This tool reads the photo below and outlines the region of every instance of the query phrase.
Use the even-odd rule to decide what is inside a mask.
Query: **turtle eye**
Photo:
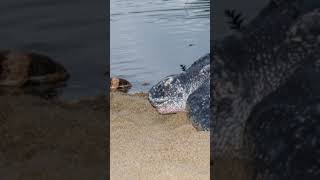
[[[164,80],[164,85],[165,87],[170,86],[174,79],[172,78],[174,77],[167,77],[165,81]]]

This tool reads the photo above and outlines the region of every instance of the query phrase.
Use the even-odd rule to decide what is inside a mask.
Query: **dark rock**
[[[29,53],[12,50],[4,50],[0,52],[0,86],[11,86],[20,87],[29,84],[29,85],[53,83],[64,81],[68,79],[69,75],[65,68],[60,64],[54,61],[47,56],[35,53]]]
[[[132,84],[128,81],[124,79],[115,77],[111,77],[113,78],[110,78],[110,90],[113,91],[128,92],[128,91],[132,86]]]

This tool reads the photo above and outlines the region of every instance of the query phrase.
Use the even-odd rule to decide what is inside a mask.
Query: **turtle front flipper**
[[[207,131],[210,130],[210,80],[208,77],[208,81],[203,83],[202,85],[189,96],[187,100],[186,107],[188,113],[188,117],[191,121],[194,127],[199,130],[203,130]]]

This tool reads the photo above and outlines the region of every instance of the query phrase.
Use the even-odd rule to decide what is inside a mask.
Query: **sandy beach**
[[[104,97],[97,97],[90,99],[74,101],[49,100],[27,95],[19,95],[17,96],[0,96],[0,171],[1,179],[16,180],[69,180],[73,179],[82,180],[92,179],[97,180],[104,180],[107,176],[107,162],[109,158],[107,150],[107,129],[108,125],[106,108],[109,108]],[[164,179],[202,180],[209,179],[209,132],[197,132],[188,121],[184,113],[169,115],[159,115],[150,105],[145,95],[141,94],[131,95],[119,93],[110,93],[111,103],[110,162],[110,175],[112,180],[122,179],[120,180],[133,179],[145,180],[155,179],[159,180]]]
[[[148,101],[146,95],[142,94],[129,95],[120,93],[111,93],[110,100],[110,111],[111,121],[110,136],[111,140],[110,145],[110,173],[112,180],[122,180],[131,179],[148,180],[153,179],[162,180],[204,180],[210,178],[210,169],[209,132],[196,131],[188,121],[185,113],[181,113],[169,115],[162,115],[158,114]]]
[[[104,97],[100,97],[74,102],[51,101],[32,96],[22,95],[17,96],[0,96],[0,178],[6,180],[71,180],[87,180],[91,179],[98,180],[105,180],[107,176],[107,164],[108,156],[106,151],[107,147],[107,141],[106,137],[108,124],[106,120],[106,102]]]

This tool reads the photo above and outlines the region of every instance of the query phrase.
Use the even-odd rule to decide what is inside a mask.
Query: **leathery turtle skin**
[[[0,52],[0,86],[6,87],[10,86],[15,87],[21,87],[27,84],[43,84],[54,83],[58,82],[63,81],[69,78],[69,75],[65,68],[60,64],[55,62],[48,57],[40,54],[32,53],[28,53],[12,50],[4,50]]]
[[[246,143],[254,162],[253,179],[276,180],[306,180],[319,179],[320,175],[320,161],[318,157],[320,157],[320,125],[319,121],[320,117],[320,84],[314,84],[320,76],[320,68],[310,64],[300,70],[287,82],[277,90],[271,94],[255,107],[248,120],[245,129]]]
[[[187,100],[186,107],[186,111],[188,112],[188,116],[192,123],[195,128],[199,130],[210,130],[210,117],[211,113],[210,108],[210,81],[208,78],[208,81],[204,83],[197,89],[191,94],[189,96]]]
[[[302,81],[306,79],[306,73],[297,73],[311,64],[315,64],[320,58],[320,10],[316,8],[306,9],[304,5],[305,1],[297,0],[271,0],[269,4],[261,11],[259,15],[237,32],[214,44],[214,50],[212,66],[214,72],[212,81],[214,81],[212,89],[214,102],[212,116],[214,120],[211,140],[213,159],[213,177],[219,176],[219,172],[215,168],[223,165],[223,160],[228,159],[253,160],[253,166],[259,166],[251,179],[272,180],[282,179],[287,180],[305,179],[304,175],[310,179],[319,179],[319,161],[315,160],[307,162],[300,159],[302,158],[311,159],[316,158],[319,153],[319,142],[313,138],[319,136],[319,119],[315,110],[319,102],[316,97],[308,98],[307,94],[298,91],[302,99],[292,96],[293,89],[302,89],[305,83],[298,83],[293,86],[290,82],[297,80],[296,74],[300,74]],[[300,132],[300,128],[307,141],[302,140],[295,137]],[[302,163],[306,168],[299,170],[297,163]],[[320,79],[316,79],[313,83],[309,83],[311,87],[315,86]],[[285,89],[290,89],[289,93],[281,93]],[[302,116],[304,123],[299,124]]]
[[[173,75],[168,76],[159,82],[149,90],[149,101],[156,109],[159,113],[164,114],[175,113],[181,111],[188,111],[188,115],[195,127],[201,130],[209,130],[209,119],[207,115],[210,111],[209,107],[210,99],[210,53],[196,60],[184,73]]]

